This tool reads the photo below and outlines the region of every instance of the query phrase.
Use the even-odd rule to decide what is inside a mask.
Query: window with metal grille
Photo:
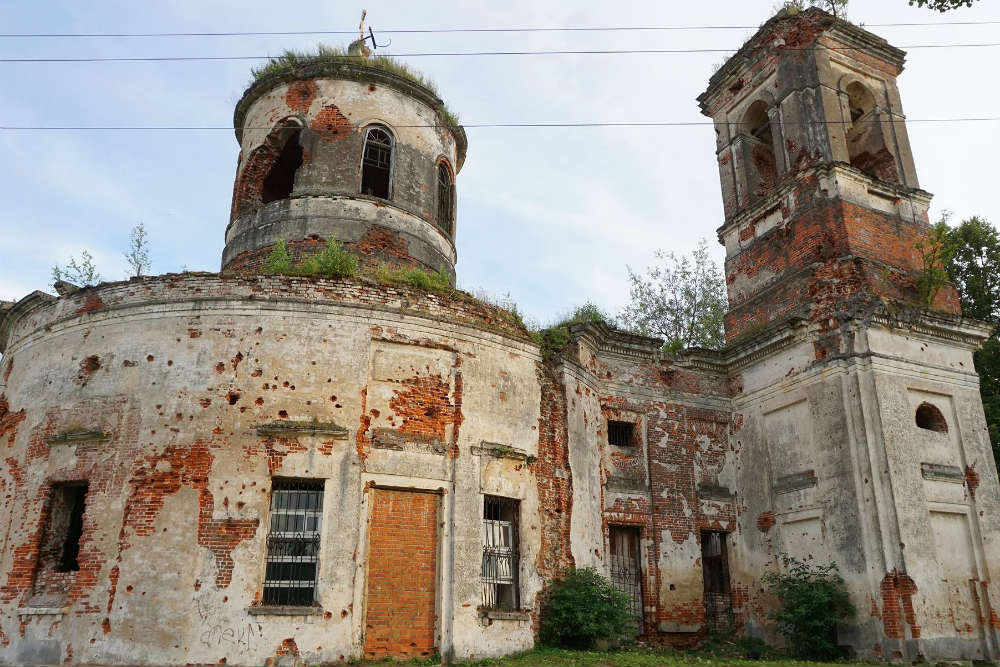
[[[608,420],[608,444],[619,447],[631,447],[633,443],[635,424],[631,422]]]
[[[483,592],[482,607],[486,609],[518,609],[520,605],[519,594],[519,500],[484,495],[482,580]]]
[[[451,170],[445,160],[438,163],[437,214],[438,226],[446,233],[450,235],[452,232],[453,220],[453,194],[454,188]]]
[[[318,566],[323,493],[323,481],[301,480],[276,480],[272,484],[270,515],[270,528],[267,540],[266,570],[261,602],[268,605],[314,605]]]
[[[361,193],[382,198],[390,198],[390,192],[393,143],[392,137],[386,129],[378,126],[368,128],[366,133],[363,153],[361,183]]]

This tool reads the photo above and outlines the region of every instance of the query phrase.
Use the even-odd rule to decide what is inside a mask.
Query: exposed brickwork
[[[760,532],[765,533],[769,531],[776,523],[776,519],[774,513],[770,511],[768,511],[759,515],[757,519],[757,527]]]
[[[436,648],[435,598],[436,594],[438,498],[436,494],[380,489],[370,491],[371,515],[369,526],[369,543],[364,651],[367,659],[398,658],[424,658],[433,654]]]
[[[449,395],[451,391],[450,384],[439,376],[425,377],[420,376],[401,381],[406,389],[394,390],[394,396],[388,403],[400,421],[397,427],[400,432],[435,437],[443,442],[445,438],[445,430],[448,425],[454,425],[460,413],[451,402]]]
[[[8,445],[12,445],[17,435],[17,427],[25,418],[25,411],[22,409],[16,412],[11,412],[9,404],[5,394],[0,394],[0,441],[6,436]]]
[[[569,440],[567,428],[567,399],[564,385],[551,367],[539,362],[536,365],[536,374],[540,387],[540,414],[538,424],[538,457],[532,468],[535,474],[539,503],[540,546],[535,564],[535,568],[544,581],[551,581],[576,564],[571,551],[570,529],[572,510],[572,475],[569,463]],[[544,597],[543,593],[538,595],[532,613],[533,623],[536,633],[540,628],[540,612]]]
[[[291,83],[288,88],[284,97],[285,103],[291,110],[302,113],[306,113],[311,105],[317,94],[317,87],[315,81],[311,80],[298,80]]]
[[[906,628],[909,627],[910,636],[915,639],[920,637],[920,628],[916,622],[912,598],[918,591],[915,583],[907,574],[894,571],[886,575],[881,583],[883,629],[886,637],[892,639],[906,639]]]
[[[270,170],[277,160],[283,146],[282,137],[284,126],[279,124],[268,135],[265,141],[251,152],[240,170],[234,183],[234,188],[230,220],[234,221],[238,218],[254,211],[261,205],[263,184]]]
[[[350,136],[353,126],[349,119],[333,104],[328,104],[316,115],[311,124],[311,129],[318,134],[323,141],[330,142],[345,139]]]

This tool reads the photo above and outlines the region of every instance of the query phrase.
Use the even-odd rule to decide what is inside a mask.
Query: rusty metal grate
[[[439,162],[438,167],[438,187],[437,216],[438,226],[446,233],[451,234],[453,217],[453,182],[451,172],[448,166],[445,162]]]
[[[275,480],[272,486],[270,514],[270,529],[267,539],[267,554],[265,579],[263,587],[262,602],[269,605],[312,605],[315,601],[315,595],[320,545],[320,534],[323,494],[323,481]]]
[[[619,447],[632,447],[635,424],[631,422],[608,420],[608,444]]]
[[[519,609],[519,501],[511,499],[484,495],[483,533],[482,586],[483,590],[482,607],[488,609]]]

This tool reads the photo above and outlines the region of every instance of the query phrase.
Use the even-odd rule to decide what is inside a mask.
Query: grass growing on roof
[[[271,58],[263,65],[251,69],[254,82],[266,76],[294,73],[301,66],[316,63],[336,65],[341,64],[350,64],[376,68],[401,77],[426,88],[440,98],[439,92],[435,84],[421,72],[390,56],[378,55],[362,56],[349,54],[345,48],[319,44],[316,51],[285,50],[282,54]],[[458,116],[442,105],[439,110],[446,125],[457,128],[460,124]]]

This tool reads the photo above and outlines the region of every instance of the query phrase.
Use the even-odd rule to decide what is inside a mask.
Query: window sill
[[[20,616],[34,616],[57,615],[64,615],[68,613],[68,607],[22,607],[17,610],[17,614]]]
[[[507,610],[479,608],[478,611],[480,616],[485,619],[493,620],[531,621],[531,615],[530,611],[524,610]]]
[[[307,606],[279,605],[260,605],[247,607],[248,614],[252,616],[305,616],[320,615],[324,612],[321,607],[312,605]]]

